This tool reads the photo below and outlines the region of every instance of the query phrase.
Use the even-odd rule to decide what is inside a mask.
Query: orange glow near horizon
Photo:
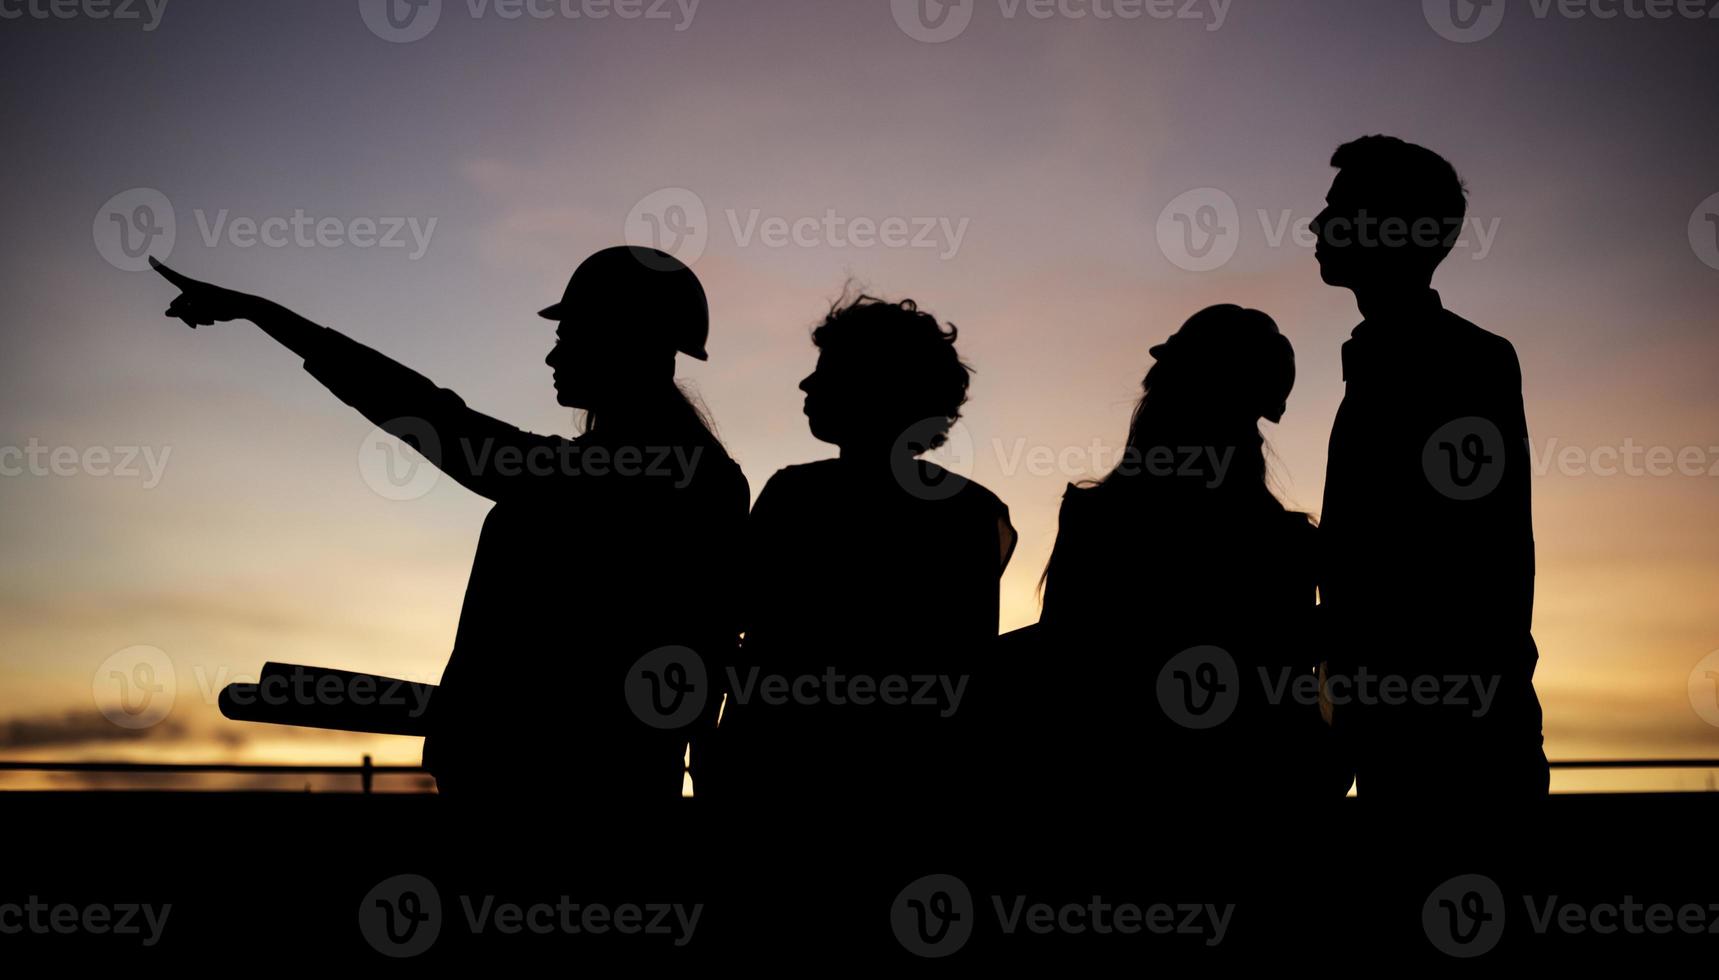
[[[1298,382],[1282,424],[1266,426],[1285,503],[1318,514],[1328,433],[1343,389],[1339,349],[1358,319],[1352,295],[1323,286],[1310,249],[1276,233],[1320,210],[1336,145],[1364,133],[1389,132],[1444,152],[1467,180],[1476,228],[1434,279],[1448,307],[1517,346],[1535,458],[1538,674],[1551,758],[1719,758],[1719,689],[1702,686],[1719,643],[1719,274],[1692,245],[1702,202],[1716,193],[1712,35],[1691,24],[1516,19],[1484,43],[1456,46],[1429,29],[1419,5],[1343,0],[1236,3],[1221,31],[1178,22],[975,20],[962,38],[932,46],[903,35],[884,3],[759,1],[708,7],[684,33],[646,22],[531,23],[449,16],[423,41],[386,44],[345,5],[241,5],[189,0],[144,41],[85,23],[19,25],[3,65],[21,80],[12,103],[0,275],[0,450],[148,448],[160,471],[0,476],[0,759],[188,762],[417,764],[417,740],[274,730],[222,719],[214,695],[272,659],[436,682],[446,663],[486,502],[443,479],[406,501],[374,490],[372,429],[249,324],[189,330],[160,316],[172,294],[150,273],[121,271],[92,242],[91,222],[120,191],[152,187],[173,204],[178,231],[167,260],[187,274],[267,296],[394,356],[491,414],[535,431],[573,431],[543,363],[553,327],[536,317],[582,257],[625,238],[638,209],[666,189],[689,192],[706,214],[693,264],[711,297],[710,362],[681,364],[756,491],[780,467],[834,455],[807,432],[796,385],[816,361],[808,331],[850,280],[957,324],[961,355],[977,368],[960,438],[937,458],[991,488],[1009,505],[1020,543],[1002,583],[1001,629],[1031,624],[1065,485],[1106,472],[1156,344],[1201,307],[1233,302],[1270,312],[1297,350]],[[436,218],[424,249],[249,245],[211,230],[218,218],[260,220],[300,211],[316,219]],[[1234,258],[1205,272],[1178,265],[1159,240],[1161,214],[1182,194],[1208,187],[1234,201],[1240,225]],[[139,734],[100,713],[110,656],[143,644],[171,663],[172,712]],[[934,247],[862,247],[822,231],[829,213],[846,220],[930,219]],[[1712,787],[1709,771],[1558,774],[1555,787]],[[1618,464],[1630,449],[1693,453],[1704,466],[1670,474]],[[816,223],[818,240],[776,244],[748,230],[775,219]],[[553,657],[527,667],[553,689]]]

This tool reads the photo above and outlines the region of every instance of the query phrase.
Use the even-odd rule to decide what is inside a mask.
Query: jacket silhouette
[[[1331,648],[1331,676],[1347,679],[1356,693],[1334,713],[1356,765],[1362,796],[1420,796],[1447,790],[1477,799],[1544,793],[1547,780],[1540,707],[1531,682],[1539,654],[1530,632],[1535,570],[1527,431],[1517,356],[1510,343],[1443,309],[1437,293],[1427,290],[1415,304],[1362,324],[1343,348],[1344,395],[1331,436],[1321,533],[1325,555],[1322,594]],[[1363,697],[1370,674],[1375,684],[1388,676],[1435,685],[1437,696],[1391,705],[1382,692]]]
[[[1363,798],[1493,805],[1544,795],[1548,786],[1540,706],[1531,681],[1539,655],[1531,631],[1535,568],[1528,442],[1519,361],[1512,344],[1447,311],[1429,282],[1457,241],[1467,212],[1466,189],[1450,162],[1425,148],[1388,136],[1367,136],[1339,147],[1331,161],[1338,170],[1323,210],[1313,223],[1323,281],[1353,291],[1364,320],[1341,349],[1346,390],[1331,436],[1323,513],[1321,594],[1335,725],[1356,766],[1356,791]]]
[[[643,656],[666,647],[720,664],[736,641],[739,622],[730,593],[749,493],[743,475],[672,380],[675,351],[702,358],[706,321],[703,292],[690,271],[662,252],[619,248],[598,252],[575,272],[563,301],[542,313],[561,324],[550,358],[560,402],[589,412],[588,431],[575,439],[529,433],[469,408],[458,396],[366,346],[271,303],[158,269],[184,291],[167,312],[193,326],[246,317],[301,356],[309,373],[370,421],[412,445],[462,486],[495,502],[479,538],[452,652],[429,712],[425,760],[443,794],[480,804],[501,797],[571,798],[589,807],[571,815],[601,813],[671,802],[681,796],[687,739],[714,720],[716,702],[709,688],[678,690],[703,710],[666,724],[635,696],[632,673]]]

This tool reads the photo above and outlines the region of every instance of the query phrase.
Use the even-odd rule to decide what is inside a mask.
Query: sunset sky
[[[1551,758],[1718,756],[1719,643],[1719,293],[1718,19],[1568,16],[1524,0],[1464,33],[1433,0],[1195,0],[1133,8],[1124,0],[978,0],[946,10],[939,44],[908,1],[693,0],[533,5],[552,16],[508,18],[506,0],[446,0],[427,35],[408,41],[369,3],[170,0],[154,19],[0,19],[0,121],[7,135],[0,313],[0,576],[0,758],[188,760],[417,762],[417,742],[263,730],[221,720],[213,692],[277,659],[436,680],[448,654],[485,502],[443,479],[412,500],[373,488],[382,456],[369,427],[249,324],[189,331],[160,315],[174,293],[115,245],[140,202],[175,233],[154,248],[184,273],[270,297],[397,357],[488,412],[539,432],[573,431],[542,363],[554,326],[535,317],[595,249],[666,227],[709,289],[713,319],[709,364],[682,363],[756,492],[777,468],[833,454],[807,433],[796,384],[814,365],[809,330],[849,278],[958,324],[961,354],[978,370],[952,462],[1005,499],[1022,538],[1003,587],[1003,629],[1031,623],[1063,487],[1113,463],[1152,346],[1204,305],[1235,301],[1271,313],[1296,347],[1300,376],[1283,425],[1267,427],[1285,500],[1318,512],[1327,436],[1342,390],[1337,351],[1358,319],[1351,295],[1324,287],[1297,226],[1320,210],[1337,144],[1376,131],[1423,143],[1448,156],[1471,186],[1471,231],[1434,281],[1450,308],[1516,343],[1534,450],[1541,695]],[[138,735],[97,712],[110,656],[139,645],[161,650],[171,664],[172,713]],[[1179,215],[1207,204],[1222,222],[1215,259],[1181,250]],[[253,228],[287,218],[270,245]]]

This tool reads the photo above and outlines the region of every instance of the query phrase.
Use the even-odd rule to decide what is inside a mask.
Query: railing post
[[[371,795],[374,776],[372,758],[371,754],[364,754],[362,762],[361,776],[362,794]]]

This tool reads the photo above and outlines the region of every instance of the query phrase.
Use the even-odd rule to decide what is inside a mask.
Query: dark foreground
[[[479,817],[427,796],[297,794],[17,793],[0,796],[10,840],[0,887],[0,955],[44,963],[112,959],[120,969],[291,972],[354,967],[426,970],[447,961],[515,970],[713,969],[818,975],[855,967],[968,971],[975,967],[1052,968],[1075,975],[1254,966],[1316,972],[1420,963],[1447,970],[1474,965],[1711,963],[1719,945],[1719,890],[1708,843],[1719,816],[1719,795],[1556,796],[1530,813],[1381,812],[1353,799],[1320,814],[1289,814],[1266,803],[1239,817],[1134,805],[1113,820],[1015,820],[1002,804],[976,820],[937,813],[782,814],[725,826],[691,800],[672,814],[601,821],[588,814],[547,819],[522,805]]]

